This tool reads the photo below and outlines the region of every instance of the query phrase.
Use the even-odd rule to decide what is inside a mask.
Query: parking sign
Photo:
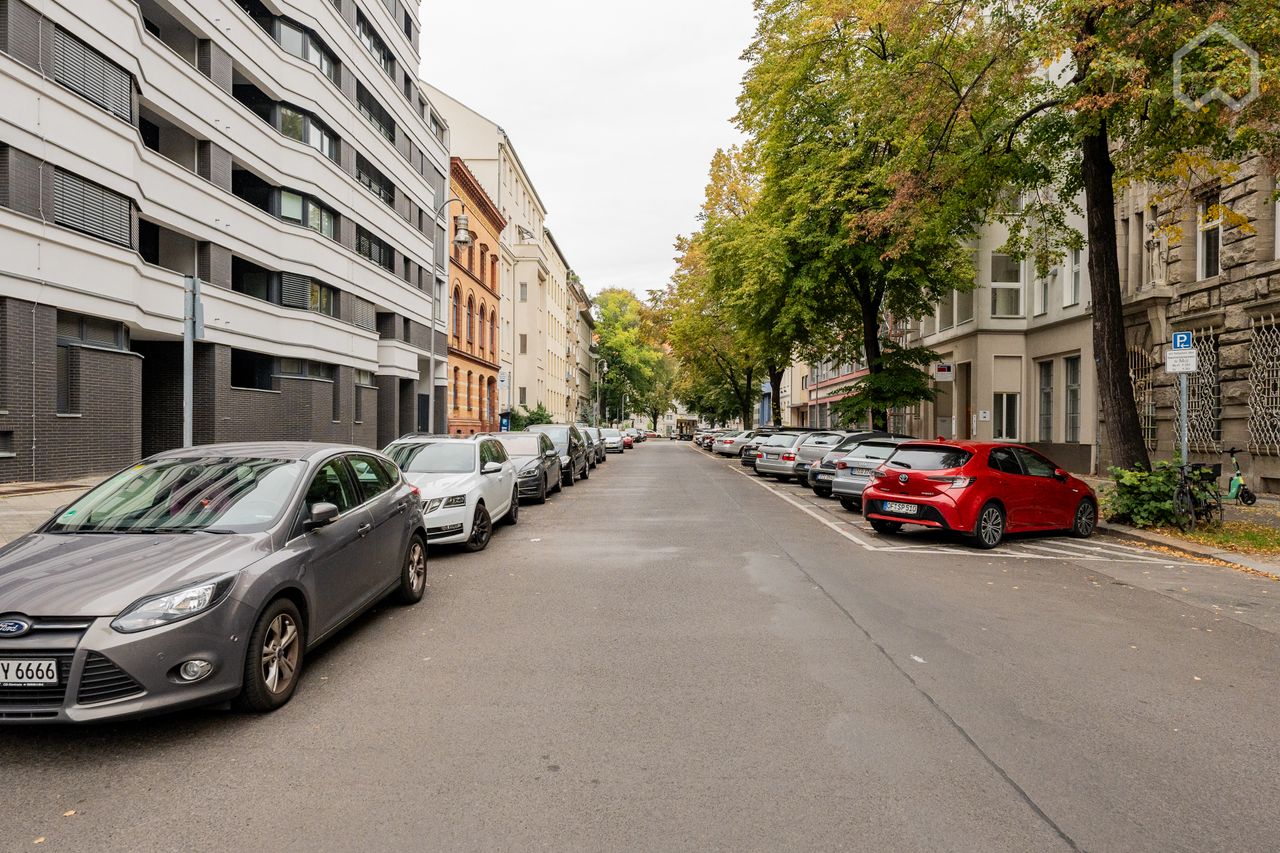
[[[1193,349],[1193,336],[1191,331],[1184,331],[1182,332],[1175,332],[1173,335],[1172,350],[1189,350]]]

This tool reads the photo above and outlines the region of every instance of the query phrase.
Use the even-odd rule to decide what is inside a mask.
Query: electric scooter
[[[1239,464],[1236,457],[1238,453],[1245,452],[1238,448],[1232,448],[1225,452],[1230,455],[1234,471],[1229,483],[1229,490],[1226,496],[1228,500],[1234,500],[1245,506],[1252,506],[1257,502],[1257,497],[1247,486]]]

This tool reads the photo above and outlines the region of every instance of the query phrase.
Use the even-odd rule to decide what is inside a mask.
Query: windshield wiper
[[[907,463],[894,460],[889,460],[889,464],[899,467],[907,469],[911,469],[913,467]]]

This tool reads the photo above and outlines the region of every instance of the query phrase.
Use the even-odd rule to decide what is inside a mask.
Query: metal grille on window
[[[1195,347],[1198,359],[1197,372],[1188,376],[1189,404],[1188,432],[1190,449],[1194,451],[1217,454],[1221,452],[1221,390],[1218,353],[1218,338],[1209,330],[1195,332]]]
[[[54,221],[58,224],[73,228],[125,246],[132,246],[131,201],[127,197],[58,168],[54,169]]]
[[[1157,450],[1158,425],[1154,389],[1157,373],[1158,361],[1145,349],[1132,346],[1129,350],[1129,370],[1138,416],[1147,450]]]
[[[53,42],[54,77],[69,88],[124,120],[132,122],[132,79],[130,74],[61,28],[55,28]]]
[[[288,273],[283,273],[281,277],[281,303],[288,307],[305,309],[309,307],[311,283],[310,277]]]
[[[1249,395],[1249,451],[1254,455],[1280,456],[1280,327],[1274,314],[1252,320],[1252,342],[1250,350]]]
[[[361,328],[372,330],[376,328],[376,313],[373,303],[353,296],[351,302],[351,322]]]

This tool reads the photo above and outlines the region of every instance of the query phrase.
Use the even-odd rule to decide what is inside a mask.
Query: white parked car
[[[491,538],[494,524],[500,520],[513,525],[518,522],[519,503],[516,470],[501,443],[491,438],[479,437],[474,440],[423,437],[401,439],[388,446],[384,452],[401,467],[407,481],[420,490],[428,540],[433,543],[450,544],[462,543],[470,551],[484,550]]]

